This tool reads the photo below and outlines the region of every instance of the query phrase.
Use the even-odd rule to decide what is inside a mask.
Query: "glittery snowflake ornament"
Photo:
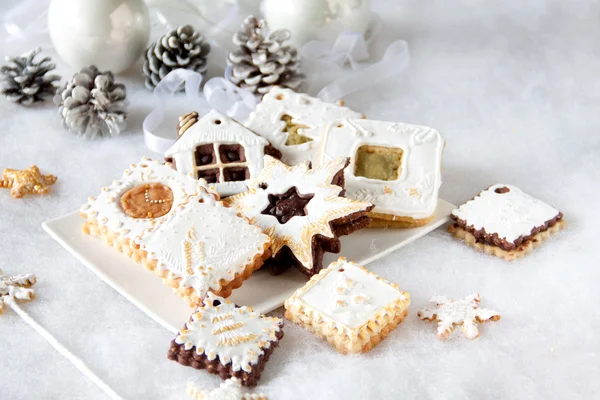
[[[32,274],[25,274],[14,276],[5,276],[0,268],[0,314],[2,314],[6,305],[13,306],[15,301],[15,300],[30,301],[34,299],[36,293],[31,288],[36,282],[36,277]]]
[[[496,311],[480,308],[479,307],[480,298],[479,294],[471,294],[463,299],[455,301],[443,296],[433,296],[430,301],[437,304],[437,308],[426,308],[418,312],[418,317],[424,320],[438,322],[437,334],[439,338],[444,339],[448,337],[454,330],[457,326],[461,326],[462,333],[469,339],[475,339],[481,335],[476,324],[488,321],[496,321],[500,319],[500,314]]]
[[[242,388],[241,381],[234,377],[223,382],[218,388],[211,390],[202,390],[197,385],[192,382],[188,382],[187,393],[190,397],[196,400],[268,400],[268,398],[261,393],[253,394],[243,393]]]

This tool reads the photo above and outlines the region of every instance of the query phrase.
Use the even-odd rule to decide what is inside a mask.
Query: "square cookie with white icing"
[[[140,163],[130,165],[123,173],[121,178],[113,181],[111,185],[103,188],[98,196],[89,198],[87,202],[80,209],[80,215],[87,220],[83,223],[83,232],[101,238],[108,244],[114,247],[136,261],[140,261],[139,246],[134,243],[134,239],[139,236],[147,229],[155,225],[159,218],[167,215],[186,200],[188,196],[202,189],[208,188],[204,180],[195,180],[173,169],[169,163],[164,163],[144,157]]]
[[[362,267],[341,257],[319,273],[313,276],[305,286],[297,290],[285,303],[285,318],[304,327],[325,339],[341,353],[361,353],[368,352],[400,324],[407,315],[411,295],[398,289],[398,284],[393,284]]]
[[[360,119],[345,119],[331,122],[325,129],[320,160],[323,163],[340,156],[351,157],[351,162],[345,173],[346,197],[372,203],[376,207],[368,214],[374,219],[369,227],[408,228],[425,225],[433,220],[437,205],[438,193],[441,183],[441,164],[445,142],[439,132],[428,127],[391,122]]]
[[[452,211],[451,216],[455,223],[448,228],[448,231],[472,247],[489,254],[511,261],[521,258],[530,253],[545,240],[566,226],[562,213],[551,206],[525,193],[515,186],[502,184],[496,184],[481,192],[474,198]]]
[[[219,375],[223,380],[233,377],[238,378],[243,386],[255,386],[260,378],[265,366],[274,350],[278,345],[283,336],[283,321],[279,318],[263,316],[246,306],[238,307],[229,301],[210,293],[192,315],[190,319],[172,342],[168,354],[168,358],[185,366],[206,370],[210,373]]]
[[[261,231],[259,227],[252,225],[244,218],[238,216],[234,210],[226,207],[205,190],[200,190],[154,226],[150,228],[136,241],[143,253],[142,262],[159,276],[192,306],[197,306],[209,291],[224,297],[227,297],[257,270],[270,255],[271,239]]]
[[[243,125],[269,140],[273,145],[282,152],[282,161],[289,165],[296,165],[304,161],[317,162],[318,154],[323,130],[330,121],[341,118],[362,118],[361,114],[354,111],[347,107],[325,102],[318,98],[301,93],[297,93],[290,89],[275,87],[263,96],[262,100]]]
[[[257,135],[243,126],[233,119],[213,109],[200,119],[195,112],[187,114],[181,117],[178,129],[179,138],[165,154],[165,160],[172,162],[177,170],[197,179],[204,179],[223,197],[246,191],[246,182],[259,174],[263,167],[264,154],[277,158],[281,158],[281,153],[271,145],[267,139]]]

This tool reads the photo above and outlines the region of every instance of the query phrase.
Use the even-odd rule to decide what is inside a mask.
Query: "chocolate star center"
[[[262,214],[275,216],[280,224],[285,224],[292,218],[295,216],[306,216],[306,206],[310,200],[314,197],[314,194],[299,194],[297,187],[294,186],[284,193],[278,195],[268,194],[269,204],[266,209],[262,211]]]

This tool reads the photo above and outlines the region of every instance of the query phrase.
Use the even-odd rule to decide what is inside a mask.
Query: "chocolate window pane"
[[[216,163],[215,153],[213,144],[205,144],[196,147],[195,153],[196,165],[199,166],[211,165]]]
[[[245,154],[245,150],[241,144],[221,144],[219,147],[219,153],[221,162],[225,164],[232,163],[246,162]]]
[[[224,182],[231,181],[243,181],[249,179],[250,177],[249,171],[247,167],[229,167],[229,168],[223,168]]]
[[[400,176],[403,150],[399,148],[384,147],[380,146],[363,145],[358,148],[355,158],[355,162],[354,175],[374,179],[387,181],[396,180]]]
[[[197,179],[201,178],[205,179],[208,183],[218,183],[219,181],[220,174],[219,169],[208,169],[206,170],[201,170],[197,171]]]

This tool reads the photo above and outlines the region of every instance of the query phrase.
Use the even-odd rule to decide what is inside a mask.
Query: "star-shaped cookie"
[[[234,207],[238,212],[263,229],[273,240],[272,251],[273,257],[265,263],[277,274],[292,264],[305,274],[311,276],[322,270],[322,260],[325,252],[339,253],[341,247],[339,236],[346,235],[367,226],[371,220],[366,213],[373,208],[372,204],[343,197],[343,172],[349,161],[346,157],[338,158],[313,169],[308,161],[291,167],[272,157],[265,156],[264,168],[259,176],[248,183],[249,191],[224,199],[225,203]]]
[[[47,194],[50,190],[50,186],[56,182],[57,177],[53,175],[42,175],[37,166],[34,165],[24,170],[4,169],[0,183],[0,187],[11,189],[11,194],[13,198],[20,198],[28,194]]]
[[[488,321],[496,321],[500,319],[500,314],[496,311],[480,308],[479,307],[480,298],[479,294],[471,294],[463,299],[455,301],[443,296],[433,296],[429,302],[436,303],[437,308],[425,308],[417,313],[418,317],[424,320],[431,321],[438,321],[437,333],[439,338],[444,339],[448,337],[458,325],[460,326],[463,333],[468,339],[476,339],[480,334],[476,324]]]

